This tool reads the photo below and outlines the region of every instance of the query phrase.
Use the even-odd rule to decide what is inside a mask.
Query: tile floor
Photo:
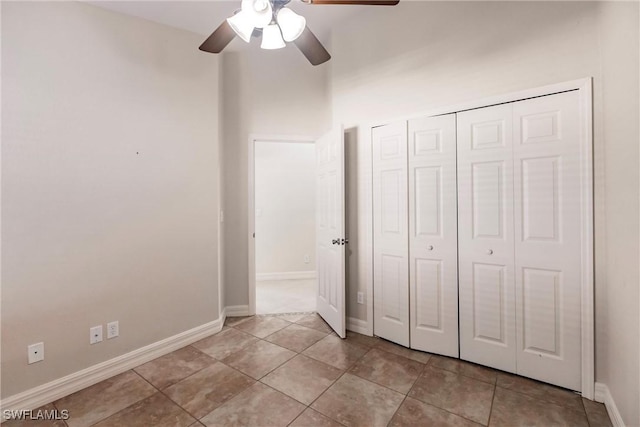
[[[264,280],[256,281],[256,314],[278,314],[296,312],[310,312],[316,310],[316,279],[310,279],[308,280]]]
[[[71,427],[96,426],[353,426],[579,426],[596,427],[611,426],[604,406],[584,399],[569,391],[458,360],[413,351],[376,338],[350,333],[346,340],[339,339],[317,315],[301,314],[227,319],[224,329],[217,334],[47,405],[47,409],[69,410],[70,418],[65,424]],[[53,423],[39,422],[36,426],[65,426],[64,422]],[[11,421],[2,425],[8,427],[26,425]]]

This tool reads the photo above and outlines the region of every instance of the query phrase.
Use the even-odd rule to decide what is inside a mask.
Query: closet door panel
[[[455,114],[409,120],[408,172],[409,176],[409,267],[410,289],[410,331],[412,348],[455,357],[459,356],[458,345],[457,234],[456,211],[456,137]]]
[[[513,201],[512,105],[508,104],[463,112],[457,115],[458,201],[459,292],[460,326],[460,358],[510,372],[516,372],[516,324],[515,319]]]
[[[372,129],[374,235],[374,334],[405,346],[409,346],[408,220],[407,157],[407,131],[406,122],[402,122]]]
[[[517,327],[518,334],[517,373],[574,390],[581,390],[581,292],[580,163],[579,107],[578,91],[573,91],[514,103],[514,116],[515,248]]]

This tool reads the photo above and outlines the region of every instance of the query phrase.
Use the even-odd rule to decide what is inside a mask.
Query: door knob
[[[487,252],[488,255],[492,255],[493,254],[493,250],[491,249],[490,248]]]
[[[426,248],[430,251],[432,251],[434,248],[434,246],[432,245],[430,245]]]

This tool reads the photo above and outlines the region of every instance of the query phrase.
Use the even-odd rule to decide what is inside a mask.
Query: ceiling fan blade
[[[220,25],[202,44],[199,48],[202,51],[213,53],[219,53],[236,37],[236,33],[225,19]]]
[[[310,62],[313,66],[321,64],[329,60],[331,56],[322,44],[308,27],[305,27],[303,33],[293,42]]]
[[[400,0],[307,0],[308,4],[339,5],[367,5],[390,6],[394,6],[398,4]]]

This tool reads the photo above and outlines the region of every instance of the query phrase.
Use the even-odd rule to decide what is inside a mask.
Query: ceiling
[[[232,15],[235,10],[240,8],[240,0],[174,1],[155,1],[151,0],[135,1],[95,1],[91,0],[85,2],[99,7],[120,13],[137,17],[193,32],[203,36],[203,40],[214,31],[223,20]],[[331,28],[346,19],[364,10],[368,6],[322,5],[307,5],[298,0],[292,0],[288,6],[306,18],[308,27],[314,32],[323,43],[328,42]],[[237,37],[226,49],[228,51],[238,51],[248,47],[246,43]]]

